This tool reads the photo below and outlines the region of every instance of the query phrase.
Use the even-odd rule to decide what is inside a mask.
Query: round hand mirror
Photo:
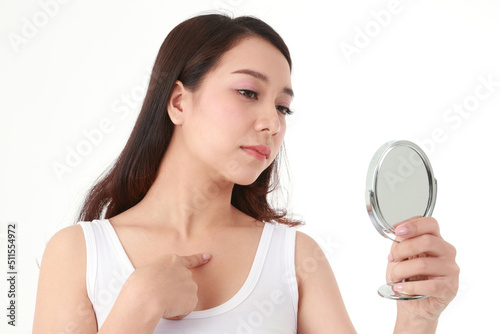
[[[421,148],[412,142],[406,141],[391,141],[381,146],[372,159],[367,173],[366,194],[366,205],[370,219],[377,230],[381,235],[395,241],[395,224],[412,217],[419,216],[430,216],[434,209],[437,191],[437,183],[429,160]],[[379,295],[386,298],[400,300],[404,300],[425,298],[427,296],[412,296],[399,293],[392,290],[392,286],[385,284],[378,289]]]

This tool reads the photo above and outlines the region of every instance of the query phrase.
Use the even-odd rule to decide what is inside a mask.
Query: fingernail
[[[400,283],[393,285],[393,290],[399,292],[403,291],[403,283]]]
[[[211,258],[211,254],[207,253],[204,253],[202,256],[205,261],[207,261]]]
[[[394,259],[391,253],[388,255],[388,260],[389,262],[393,262],[394,260]]]
[[[397,227],[395,231],[395,233],[397,236],[401,236],[407,234],[408,232],[408,228],[404,227]]]

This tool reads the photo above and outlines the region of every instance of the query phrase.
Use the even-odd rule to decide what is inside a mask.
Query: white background
[[[256,1],[244,0],[190,1],[102,1],[62,0],[57,7],[42,5],[48,1],[12,1],[0,0],[0,266],[4,274],[0,274],[1,333],[31,333],[39,263],[46,243],[58,229],[75,223],[76,213],[89,186],[118,155],[129,135],[142,101],[141,93],[160,45],[169,31],[180,22],[204,11],[222,10],[236,15],[254,15],[266,21],[280,33],[290,48],[293,60],[294,116],[290,117],[286,142],[290,176],[289,208],[308,223],[301,230],[313,236],[328,254],[352,320],[359,333],[390,333],[394,324],[395,302],[379,298],[375,290],[383,283],[390,241],[381,237],[372,226],[366,213],[364,199],[366,169],[373,154],[380,145],[392,139],[408,139],[421,144],[431,159],[439,186],[435,216],[440,223],[442,235],[458,249],[457,261],[461,268],[461,286],[457,297],[442,315],[438,333],[490,333],[500,331],[497,281],[500,250],[498,236],[500,232],[498,212],[500,121],[500,2],[494,0],[374,1]],[[18,328],[7,327],[6,251],[7,222],[18,222]],[[70,151],[87,148],[87,153],[62,175],[55,172],[54,165],[65,165]],[[85,132],[95,131],[103,121],[111,123],[108,133],[89,147]],[[447,111],[456,104],[468,113],[463,116]],[[357,50],[349,56],[341,50],[348,44]],[[480,78],[495,83],[487,91]],[[390,17],[381,14],[392,8]]]

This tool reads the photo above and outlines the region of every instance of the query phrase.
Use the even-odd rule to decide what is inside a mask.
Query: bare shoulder
[[[296,234],[296,247],[299,251],[306,250],[310,250],[316,248],[314,247],[319,247],[318,243],[310,236],[307,234],[301,231],[297,231]]]
[[[86,283],[86,252],[85,239],[82,227],[77,224],[61,229],[52,236],[45,249],[41,264],[39,276],[33,328],[33,333],[40,333],[66,331],[72,326],[79,326],[82,330],[82,334],[91,332],[96,328],[95,321],[95,316],[92,310],[92,306],[87,294]]]
[[[320,246],[312,237],[304,233],[297,231],[296,238],[296,256],[295,263],[299,294],[298,317],[298,333],[312,333],[319,334],[336,332],[343,333],[356,333],[353,327],[346,310],[333,272],[330,266],[328,259]]]
[[[300,231],[296,231],[296,236],[295,259],[296,273],[299,285],[305,280],[307,280],[312,272],[331,272],[330,266],[328,260],[319,244],[310,236]]]
[[[42,260],[42,265],[44,265],[44,261],[49,261],[54,258],[72,258],[72,263],[79,262],[85,259],[86,250],[84,234],[81,226],[77,225],[73,225],[63,228],[54,234],[49,241],[45,249],[44,256]]]
[[[84,243],[84,237],[82,227],[79,225],[73,225],[62,228],[53,235],[49,241],[49,243],[60,243],[66,241],[80,241]]]
[[[85,239],[82,227],[78,225],[73,225],[64,228],[55,233],[48,242],[42,259],[40,271],[40,280],[39,284],[46,284],[45,279],[49,279],[53,280],[54,276],[63,278],[60,283],[66,286],[82,291],[83,288],[86,292],[85,278],[86,270],[86,250]],[[62,288],[60,285],[58,289]]]

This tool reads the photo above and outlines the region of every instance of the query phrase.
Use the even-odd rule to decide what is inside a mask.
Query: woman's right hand
[[[169,319],[182,319],[194,310],[198,301],[197,293],[198,287],[192,277],[191,269],[205,265],[210,259],[210,254],[196,254],[188,256],[181,256],[173,254],[168,254],[159,257],[156,261],[148,265],[136,269],[125,283],[133,286],[140,296],[140,298],[145,298],[145,302],[150,305],[154,305],[158,313],[162,318]]]

